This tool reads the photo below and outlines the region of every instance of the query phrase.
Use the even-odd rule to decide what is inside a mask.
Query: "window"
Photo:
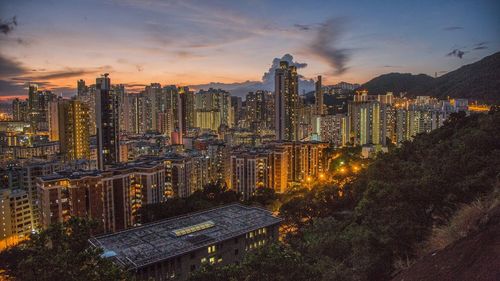
[[[214,264],[215,262],[215,257],[210,257],[209,260],[210,264]]]
[[[201,262],[202,264],[207,262],[207,259],[205,257],[201,259]]]
[[[216,246],[214,245],[208,247],[208,252],[209,254],[214,253],[215,253],[216,249]]]
[[[235,248],[234,253],[236,256],[239,254],[239,250],[237,249],[236,250]]]

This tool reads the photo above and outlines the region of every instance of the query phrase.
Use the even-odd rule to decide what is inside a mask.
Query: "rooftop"
[[[203,248],[209,245],[232,238],[257,229],[279,223],[281,219],[272,215],[269,211],[261,208],[245,206],[240,204],[231,204],[217,208],[160,221],[116,233],[90,238],[91,245],[103,248],[104,253],[113,253],[113,257],[117,263],[130,268],[137,268],[199,249]]]

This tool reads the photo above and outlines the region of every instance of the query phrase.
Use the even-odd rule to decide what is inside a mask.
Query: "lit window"
[[[208,247],[208,252],[209,254],[214,253],[215,253],[216,249],[216,246],[214,245]]]

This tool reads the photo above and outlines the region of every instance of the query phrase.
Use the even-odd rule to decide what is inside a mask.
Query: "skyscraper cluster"
[[[139,90],[130,91],[125,84],[113,84],[108,73],[96,78],[95,84],[87,85],[84,80],[77,81],[77,92],[74,97],[64,98],[40,89],[34,84],[29,85],[27,100],[15,99],[12,103],[12,121],[0,122],[1,181],[2,215],[0,219],[0,237],[27,235],[30,231],[76,216],[94,218],[101,223],[101,232],[113,232],[140,224],[139,208],[147,204],[164,203],[173,197],[187,197],[211,183],[219,183],[237,192],[245,199],[252,197],[259,188],[270,188],[281,194],[293,186],[306,184],[313,179],[323,178],[328,171],[328,160],[325,152],[327,147],[362,146],[377,151],[391,143],[398,144],[411,139],[417,134],[437,129],[454,112],[467,110],[467,100],[441,101],[423,95],[414,99],[397,97],[390,93],[370,95],[365,91],[349,94],[357,86],[343,82],[333,86],[324,86],[322,76],[317,77],[314,92],[299,94],[299,76],[296,66],[282,60],[275,72],[274,91],[264,90],[250,91],[243,100],[222,89],[193,90],[185,86],[150,84]]]

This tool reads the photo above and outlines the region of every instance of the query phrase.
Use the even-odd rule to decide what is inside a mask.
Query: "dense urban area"
[[[0,42],[20,47],[0,51],[0,280],[46,281],[61,280],[255,281],[476,280],[498,280],[500,273],[500,54],[491,40],[456,47],[443,56],[455,60],[433,76],[394,72],[380,75],[362,84],[338,81],[350,69],[351,55],[363,51],[363,44],[348,49],[338,45],[348,21],[322,16],[322,22],[309,18],[310,24],[292,23],[282,25],[262,19],[261,23],[227,12],[228,4],[181,1],[164,2],[104,1],[94,14],[75,20],[69,36],[62,31],[50,46],[69,44],[76,54],[57,54],[72,57],[62,73],[44,69],[39,65],[62,66],[63,61],[44,59],[50,52],[41,37],[24,37],[28,29],[39,30],[25,17],[6,17],[0,10]],[[282,38],[282,45],[308,38],[313,41],[292,50],[328,65],[328,70],[301,63],[288,54],[274,59],[261,81],[189,84],[181,80],[184,62],[224,54],[229,58],[242,41],[250,47],[241,49],[241,66],[256,54],[252,48],[266,36],[265,44],[270,46],[268,35]],[[96,67],[90,71],[73,66],[84,61],[79,55],[89,35],[77,32],[99,22],[93,15],[105,16],[117,33],[101,28],[99,36],[116,42],[117,50],[129,50],[133,55],[114,58],[117,65]],[[136,38],[147,32],[166,32],[169,28],[183,30],[165,37],[157,49],[141,47],[144,58],[178,44],[167,71],[155,73],[143,85],[143,65],[131,61],[140,59]],[[416,48],[432,54],[431,48],[383,37],[384,44],[372,47],[395,50],[392,45]],[[136,16],[145,20],[147,28],[130,37],[118,23],[134,22]],[[224,80],[224,62],[194,72]],[[37,4],[20,1],[20,7],[33,7],[34,17],[51,13]],[[469,32],[463,26],[447,26],[435,34]],[[214,33],[202,36],[202,43],[190,38],[205,26]],[[384,58],[382,69],[408,69]],[[133,65],[132,81],[116,66]],[[421,67],[420,63],[395,52],[394,57]],[[90,8],[82,2],[65,8],[78,15],[75,7]],[[31,55],[20,55],[38,43],[41,48]],[[14,4],[5,5],[14,16],[19,12]],[[119,40],[126,37],[131,46],[119,46]],[[90,52],[89,61],[106,55]],[[191,13],[170,13],[179,7]],[[362,33],[363,41],[378,36]],[[62,78],[71,80],[71,86],[63,85]],[[175,25],[160,25],[175,18]],[[370,23],[366,30],[378,30]],[[444,36],[435,42],[452,40]],[[469,63],[455,63],[466,57]],[[442,69],[438,61],[431,68]],[[208,55],[202,52],[218,48]]]

